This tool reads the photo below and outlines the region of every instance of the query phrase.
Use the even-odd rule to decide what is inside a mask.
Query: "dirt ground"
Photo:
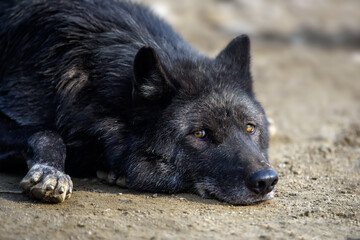
[[[0,173],[0,239],[262,239],[344,239],[351,240],[360,239],[360,38],[360,1],[315,1],[213,0],[203,1],[149,0],[145,2],[166,19],[192,44],[208,56],[215,56],[235,35],[248,32],[252,41],[252,68],[257,96],[274,122],[274,126],[269,153],[271,163],[280,177],[274,200],[254,206],[234,206],[188,194],[178,194],[172,195],[135,192],[104,184],[96,179],[73,179],[75,187],[72,198],[61,204],[44,204],[30,199],[21,193],[18,184],[22,176],[11,173]]]

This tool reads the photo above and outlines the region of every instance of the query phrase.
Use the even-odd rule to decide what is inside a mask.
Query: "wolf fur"
[[[72,183],[69,175],[94,174],[98,171],[107,172],[109,182],[123,182],[131,189],[147,191],[172,193],[182,191],[188,191],[234,204],[246,204],[267,200],[273,197],[273,188],[277,181],[271,172],[274,181],[267,191],[259,193],[250,188],[247,182],[255,171],[272,171],[267,158],[268,140],[268,125],[264,110],[254,97],[250,67],[250,40],[245,34],[234,39],[213,59],[201,54],[187,43],[164,22],[143,6],[125,1],[109,0],[27,0],[17,2],[1,11],[0,21],[0,134],[2,157],[10,152],[23,154],[28,162],[29,171],[20,184],[30,196],[46,201],[61,202],[72,194]],[[255,132],[251,134],[245,130],[248,123],[255,127]],[[198,138],[193,134],[198,131],[204,131],[206,137]]]

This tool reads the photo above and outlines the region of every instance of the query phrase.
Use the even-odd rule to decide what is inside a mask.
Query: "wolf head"
[[[250,71],[250,40],[245,34],[231,41],[228,45],[215,59],[201,58],[188,59],[178,58],[171,64],[164,63],[153,47],[141,47],[135,58],[134,64],[133,101],[133,137],[127,169],[128,186],[134,189],[163,192],[174,192],[191,190],[207,198],[214,198],[234,204],[249,204],[270,199],[274,196],[273,189],[278,179],[268,162],[267,154],[268,142],[268,124],[264,111],[254,96]]]

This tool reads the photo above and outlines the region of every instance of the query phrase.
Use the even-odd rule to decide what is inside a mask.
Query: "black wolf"
[[[29,195],[43,201],[62,202],[71,195],[73,186],[70,178],[65,172],[76,175],[106,173],[107,181],[138,190],[172,193],[182,191],[194,192],[206,198],[214,198],[234,204],[248,204],[273,198],[273,188],[279,179],[268,163],[267,157],[268,139],[267,120],[262,108],[254,96],[250,71],[250,40],[245,34],[234,39],[213,59],[203,56],[189,45],[165,23],[143,6],[119,0],[25,0],[3,9],[0,16],[0,147],[2,159],[21,153],[27,160],[29,171],[20,184]]]

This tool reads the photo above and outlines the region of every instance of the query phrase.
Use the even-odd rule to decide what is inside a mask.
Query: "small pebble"
[[[158,194],[153,194],[152,196],[153,198],[157,198],[158,196]]]
[[[329,147],[322,146],[321,148],[320,146],[318,150],[323,153],[327,153],[332,151],[331,150]]]
[[[279,164],[278,165],[279,168],[284,168],[286,165],[283,163]]]
[[[77,226],[80,227],[85,227],[85,224],[83,223],[78,223]]]
[[[321,210],[321,208],[319,207],[314,207],[312,210],[313,214],[315,212],[320,212]]]

